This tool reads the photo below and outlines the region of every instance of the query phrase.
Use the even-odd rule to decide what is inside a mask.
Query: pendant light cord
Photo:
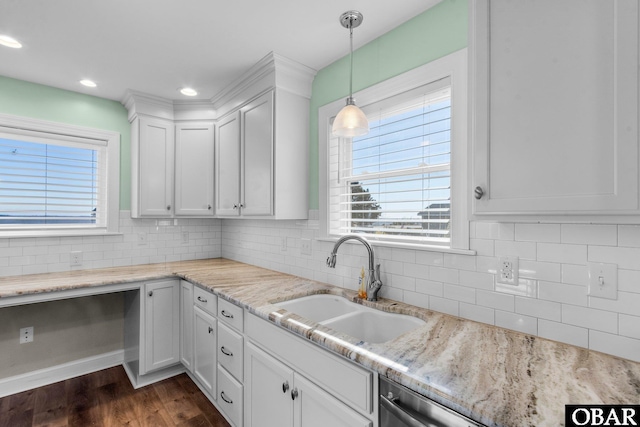
[[[353,97],[353,23],[352,20],[349,26],[350,32],[350,85],[349,89],[350,93],[349,98],[352,99]]]

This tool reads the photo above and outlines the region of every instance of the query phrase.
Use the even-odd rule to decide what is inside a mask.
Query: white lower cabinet
[[[179,329],[179,297],[180,289],[178,280],[171,280],[145,284],[144,307],[144,344],[143,349],[144,355],[141,359],[140,373],[143,374],[176,364],[180,362],[179,341],[180,334]]]
[[[247,315],[246,320],[245,369],[244,376],[245,402],[244,419],[245,427],[273,426],[310,427],[330,426],[334,427],[375,427],[378,423],[378,411],[374,401],[377,394],[377,377],[373,373],[333,355],[328,352],[252,315]]]
[[[193,284],[185,280],[181,280],[180,301],[181,306],[180,329],[180,360],[187,370],[192,371],[193,367],[193,328],[194,316],[193,293],[194,291]]]
[[[202,386],[210,395],[215,401],[216,397],[216,366],[217,322],[215,318],[196,306],[194,310],[194,354],[193,373]]]
[[[242,423],[243,411],[243,385],[221,366],[219,364],[218,369],[218,382],[217,391],[218,389],[217,402],[219,407],[234,427],[240,427],[244,424]]]
[[[373,427],[373,422],[347,406],[306,378],[251,343],[247,343],[245,354],[246,365],[245,396],[245,402],[247,409],[245,413],[245,426],[265,426],[320,427],[330,426],[335,427]]]

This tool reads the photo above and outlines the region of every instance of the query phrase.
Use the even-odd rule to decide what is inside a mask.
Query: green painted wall
[[[130,162],[130,127],[127,117],[127,110],[119,102],[14,79],[0,76],[0,113],[15,115],[118,132],[121,134],[120,157],[120,210],[130,210],[131,167]]]
[[[354,63],[353,86],[354,92],[368,87],[456,51],[467,47],[468,11],[468,0],[444,0],[437,5],[369,43],[354,52]],[[323,105],[348,96],[349,86],[349,55],[318,71],[313,83],[310,105],[310,150],[309,203],[310,209],[317,209],[319,203],[318,192],[318,109]],[[345,49],[348,49],[348,41],[345,37]],[[353,35],[357,40],[357,28]],[[367,25],[366,16],[363,25]]]

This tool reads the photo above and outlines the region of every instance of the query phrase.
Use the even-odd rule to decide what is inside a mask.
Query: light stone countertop
[[[354,292],[318,282],[225,259],[192,261],[0,278],[0,299],[18,296],[173,277],[183,278],[245,308],[250,312],[281,326],[361,365],[385,376],[489,426],[559,426],[564,424],[564,404],[640,404],[640,363],[549,340],[471,321],[386,299],[373,303],[357,299]],[[426,325],[402,335],[392,341],[381,344],[365,343],[278,308],[277,302],[317,293],[329,293],[343,296],[353,301],[386,311],[414,315],[424,320]]]

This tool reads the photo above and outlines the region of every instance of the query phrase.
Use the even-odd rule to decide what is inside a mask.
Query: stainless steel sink
[[[361,305],[335,295],[320,294],[303,297],[283,302],[277,303],[277,306],[305,318],[319,323],[336,331],[341,332],[359,340],[371,343],[381,343],[393,340],[403,334],[426,324],[423,320],[415,317],[401,314],[385,312]]]

